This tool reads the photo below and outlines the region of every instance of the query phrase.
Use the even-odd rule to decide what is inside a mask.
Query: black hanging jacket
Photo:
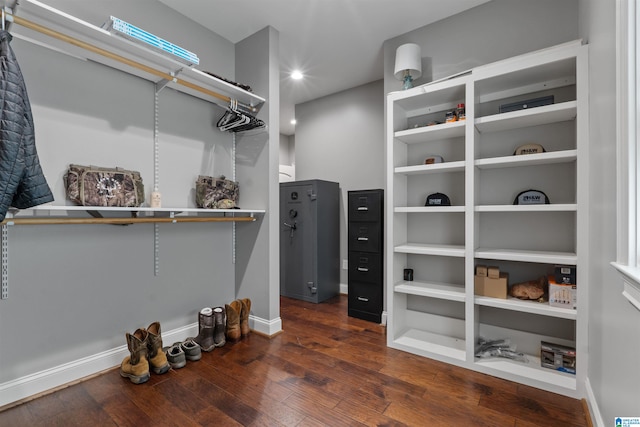
[[[36,150],[33,119],[30,105],[22,74],[12,49],[9,43],[12,38],[11,34],[5,30],[0,30],[0,213],[0,221],[4,219],[7,211],[11,206],[22,209],[53,201],[53,196],[44,176]]]

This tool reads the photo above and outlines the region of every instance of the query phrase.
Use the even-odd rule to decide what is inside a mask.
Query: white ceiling
[[[295,134],[295,127],[289,123],[294,116],[294,105],[384,78],[382,45],[384,41],[484,3],[490,0],[232,0],[158,0],[230,41],[236,43],[269,25],[279,31],[280,41],[281,82],[280,87],[280,133],[287,135]],[[294,81],[289,78],[290,71],[296,68],[302,70],[306,77],[300,81]]]

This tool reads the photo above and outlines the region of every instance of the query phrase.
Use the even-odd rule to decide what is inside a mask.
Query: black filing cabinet
[[[370,321],[380,323],[383,309],[383,200],[384,194],[382,189],[374,190],[348,191],[348,315]]]

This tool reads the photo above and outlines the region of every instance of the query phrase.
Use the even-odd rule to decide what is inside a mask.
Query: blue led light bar
[[[191,52],[128,23],[118,18],[111,16],[109,27],[114,34],[120,35],[132,40],[140,41],[157,49],[175,56],[180,60],[190,65],[199,65],[199,59],[196,54]]]

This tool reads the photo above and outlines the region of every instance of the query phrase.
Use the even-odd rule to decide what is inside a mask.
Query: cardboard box
[[[541,355],[540,353],[541,366],[547,368],[572,374],[576,374],[576,352],[575,348],[542,341],[541,344]]]
[[[492,278],[490,277],[484,278],[483,295],[489,297],[505,299],[507,298],[508,278],[508,273],[499,273],[499,278]]]
[[[484,295],[484,281],[486,277],[476,275],[475,277],[474,275],[474,289],[475,295],[482,296]]]
[[[485,277],[487,276],[487,266],[481,265],[477,265],[476,268],[476,276]]]
[[[508,273],[501,273],[498,267],[487,267],[483,265],[476,265],[476,274],[474,277],[474,291],[477,296],[485,296],[506,299],[507,295],[508,281]]]
[[[554,276],[548,276],[549,288],[549,303],[551,306],[558,307],[576,309],[577,303],[577,288],[575,284],[556,283]]]
[[[491,266],[487,268],[487,277],[494,279],[499,279],[500,277],[500,272],[499,268],[494,266]]]

